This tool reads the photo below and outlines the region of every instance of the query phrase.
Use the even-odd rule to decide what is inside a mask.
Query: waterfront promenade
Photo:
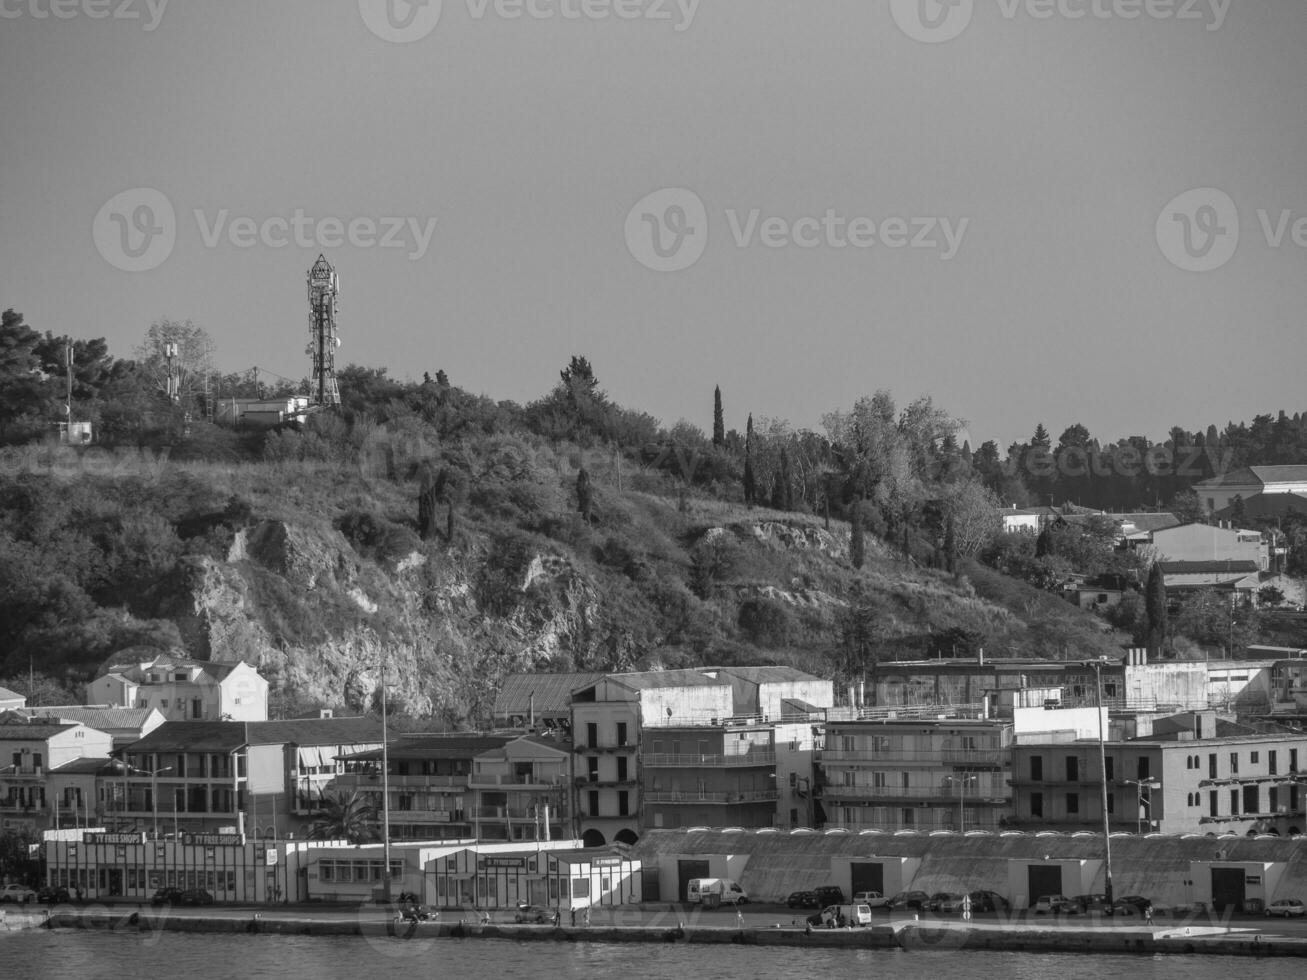
[[[737,914],[734,910],[705,911],[678,906],[634,906],[596,911],[587,925],[581,912],[575,927],[566,914],[560,926],[512,923],[512,912],[497,911],[487,923],[475,909],[442,910],[431,921],[409,922],[378,906],[345,906],[158,908],[126,903],[113,905],[66,906],[8,912],[4,921],[7,928],[99,929],[120,932],[186,932],[332,936],[353,935],[380,942],[492,938],[542,942],[734,944],[859,949],[1038,951],[1075,953],[1196,954],[1278,957],[1307,957],[1307,923],[1260,919],[1218,920],[1205,913],[1156,918],[1153,923],[1093,916],[1052,919],[1021,914],[989,916],[966,922],[953,918],[881,916],[870,927],[857,929],[807,929],[802,915],[780,907],[751,906]]]

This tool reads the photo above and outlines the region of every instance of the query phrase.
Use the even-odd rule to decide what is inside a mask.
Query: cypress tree
[[[590,477],[587,470],[582,466],[577,474],[576,485],[576,492],[579,512],[588,524],[591,520],[591,511],[593,499],[593,495]]]
[[[855,569],[861,569],[865,561],[865,545],[861,501],[854,502],[851,519],[850,557],[852,565]]]
[[[431,540],[436,536],[437,510],[440,493],[440,488],[430,469],[425,468],[418,498],[418,523],[421,540]]]
[[[1160,655],[1165,647],[1169,628],[1168,623],[1167,596],[1163,572],[1158,562],[1154,562],[1146,585],[1145,608],[1148,624],[1147,645],[1152,655]]]
[[[743,478],[745,502],[748,507],[752,507],[756,502],[757,484],[752,462],[753,422],[751,413],[747,419],[745,449],[745,464]]]
[[[725,441],[724,418],[720,386],[716,386],[714,394],[714,411],[712,445],[716,448],[723,448]]]

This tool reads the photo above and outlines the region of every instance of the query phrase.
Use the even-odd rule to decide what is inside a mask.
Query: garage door
[[[1213,905],[1219,913],[1228,908],[1237,914],[1242,912],[1245,899],[1245,871],[1241,868],[1211,868]]]
[[[1028,867],[1028,905],[1032,907],[1039,897],[1047,895],[1056,895],[1063,894],[1062,866],[1045,866],[1033,865]]]
[[[680,859],[678,863],[678,890],[674,900],[678,902],[685,902],[690,879],[710,877],[709,861],[705,860]]]
[[[853,894],[864,891],[875,891],[884,894],[884,867],[883,863],[861,862],[852,862],[851,867],[851,885]]]

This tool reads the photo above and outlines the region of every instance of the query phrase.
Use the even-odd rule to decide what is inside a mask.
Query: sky
[[[443,369],[456,386],[523,404],[548,392],[573,353],[588,357],[609,396],[671,424],[682,418],[711,430],[713,386],[721,385],[728,428],[743,429],[747,412],[816,429],[823,415],[886,388],[903,404],[923,393],[966,423],[970,442],[1025,440],[1039,421],[1054,435],[1077,422],[1103,441],[1301,410],[1307,299],[1307,2],[1276,0],[426,0],[0,0],[0,309],[14,307],[39,331],[107,339],[114,354],[128,357],[157,318],[189,319],[213,336],[221,371],[261,368],[296,380],[309,374],[305,272],[322,251],[341,275],[339,362],[381,367],[402,380]]]

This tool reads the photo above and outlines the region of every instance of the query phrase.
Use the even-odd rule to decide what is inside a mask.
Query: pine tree
[[[1049,448],[1051,444],[1050,436],[1042,423],[1038,423],[1031,441],[1031,446],[1036,447]]]
[[[853,507],[851,518],[850,557],[852,566],[856,569],[861,569],[865,561],[865,544],[861,501],[856,501]]]
[[[721,389],[717,385],[714,395],[714,414],[712,443],[715,448],[722,448],[725,444],[725,433]]]
[[[1167,596],[1164,577],[1160,563],[1154,562],[1147,581],[1145,595],[1145,608],[1148,624],[1148,649],[1152,655],[1159,656],[1166,645],[1168,630]]]

